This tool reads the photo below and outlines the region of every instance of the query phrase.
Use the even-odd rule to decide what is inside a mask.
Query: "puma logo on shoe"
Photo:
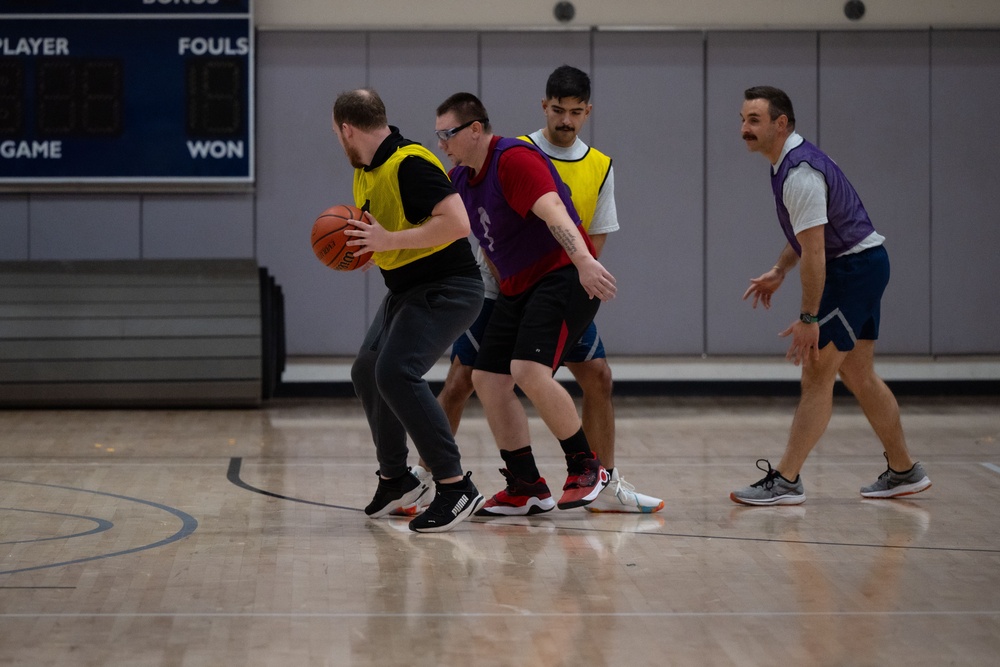
[[[451,512],[453,516],[457,516],[468,503],[470,499],[468,495],[463,495],[457,504],[453,508]]]

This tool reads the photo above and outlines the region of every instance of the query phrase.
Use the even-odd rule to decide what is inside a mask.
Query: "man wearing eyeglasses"
[[[601,301],[612,299],[616,293],[615,278],[598,262],[593,244],[582,227],[566,185],[545,155],[528,141],[494,136],[482,101],[470,93],[456,93],[438,107],[435,128],[440,147],[456,166],[449,174],[469,213],[473,232],[498,279],[500,292],[476,358],[473,383],[506,466],[502,471],[507,487],[488,500],[478,515],[522,515],[585,506],[593,502],[608,483],[609,475],[591,448],[570,394],[552,377],[568,351],[593,320]],[[537,468],[531,448],[527,417],[514,389],[520,386],[560,444],[566,457],[568,476],[557,504]]]
[[[356,205],[364,211],[363,220],[351,222],[356,228],[346,232],[357,252],[373,252],[372,260],[381,270],[388,292],[368,330],[350,373],[369,422],[379,465],[377,491],[364,512],[371,518],[381,517],[430,495],[430,485],[407,468],[407,435],[432,473],[436,490],[428,508],[410,522],[409,529],[418,532],[439,532],[452,529],[485,502],[461,464],[460,453],[444,413],[423,376],[478,315],[483,302],[483,283],[468,240],[470,225],[466,210],[436,156],[426,148],[402,137],[397,128],[388,125],[384,103],[373,89],[359,89],[339,94],[333,109],[333,130],[354,170],[353,194]]]
[[[608,234],[619,229],[614,192],[614,172],[611,158],[585,143],[579,136],[592,110],[590,77],[579,69],[566,64],[555,69],[547,79],[542,107],[546,122],[545,127],[520,138],[530,141],[547,155],[571,191],[572,200],[599,258]],[[615,433],[612,372],[595,322],[591,322],[581,339],[572,346],[563,361],[582,389],[582,420],[589,442],[609,473],[611,481],[594,502],[586,507],[589,512],[650,513],[663,509],[663,500],[636,491],[615,465]],[[458,428],[465,405],[473,392],[472,375],[479,343],[498,293],[496,281],[478,252],[477,256],[483,273],[486,300],[480,318],[453,344],[449,371],[438,397],[454,430]]]

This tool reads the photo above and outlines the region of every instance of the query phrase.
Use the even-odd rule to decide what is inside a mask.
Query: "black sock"
[[[594,457],[582,427],[575,434],[564,440],[559,440],[561,446],[566,456],[567,462],[571,462],[582,454],[584,458],[590,458]]]
[[[531,483],[539,479],[541,476],[533,456],[532,450],[530,445],[529,445],[516,450],[508,451],[501,450],[501,456],[508,470],[514,478]]]

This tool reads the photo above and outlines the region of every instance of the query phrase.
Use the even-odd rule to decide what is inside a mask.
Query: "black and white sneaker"
[[[401,476],[393,479],[385,480],[379,474],[379,482],[373,499],[364,510],[367,515],[372,518],[380,518],[400,508],[416,504],[420,499],[429,494],[430,488],[428,483],[418,478],[411,470]]]
[[[415,532],[443,532],[448,531],[473,514],[485,503],[485,499],[471,481],[471,472],[467,472],[462,481],[451,484],[437,484],[435,496],[426,510],[409,522],[409,529]]]

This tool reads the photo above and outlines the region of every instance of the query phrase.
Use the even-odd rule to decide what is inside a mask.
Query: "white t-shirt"
[[[590,235],[605,234],[616,231],[620,228],[618,223],[616,205],[614,194],[614,172],[613,165],[599,191],[593,220],[590,224],[588,232]],[[578,137],[571,147],[565,148],[554,145],[544,138],[543,131],[540,129],[528,135],[538,148],[551,157],[562,161],[575,161],[583,158],[590,147]],[[495,300],[499,294],[499,287],[484,259],[481,249],[476,247],[476,258],[484,282],[485,298]]]
[[[589,226],[588,233],[592,235],[604,234],[616,231],[620,228],[618,222],[614,191],[614,169],[611,165],[608,175],[599,192],[594,217]],[[572,146],[565,148],[554,145],[544,138],[543,130],[540,129],[528,135],[535,144],[550,157],[558,160],[569,161],[581,160],[587,153],[590,147],[578,137]]]
[[[796,235],[807,229],[827,223],[827,186],[823,174],[804,162],[789,170],[783,185],[782,198],[789,213],[792,228]],[[885,238],[876,231],[871,234],[840,256],[854,253],[883,244]],[[790,151],[800,145],[805,139],[794,131],[788,138],[776,163],[772,165],[772,174]]]

